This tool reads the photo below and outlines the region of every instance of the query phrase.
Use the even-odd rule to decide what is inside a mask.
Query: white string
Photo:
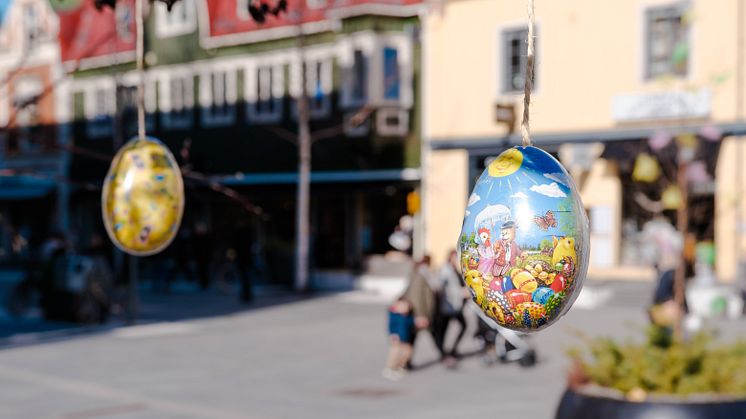
[[[533,86],[534,72],[534,28],[535,24],[534,9],[534,0],[528,0],[528,24],[527,47],[527,53],[525,77],[524,96],[524,102],[523,117],[521,125],[522,140],[523,146],[528,146],[532,145],[530,134],[530,106],[531,94]]]

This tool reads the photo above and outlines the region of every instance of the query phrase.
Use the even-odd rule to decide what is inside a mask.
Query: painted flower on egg
[[[122,147],[113,160],[103,185],[102,200],[102,215],[108,235],[117,247],[130,254],[140,256],[155,254],[167,247],[176,235],[181,221],[184,205],[184,189],[180,169],[172,154],[165,145],[155,138],[148,137],[144,139],[134,138]]]
[[[459,242],[462,270],[466,275],[466,284],[472,289],[473,299],[485,315],[501,326],[522,331],[535,331],[552,324],[568,310],[580,291],[587,270],[589,251],[589,230],[587,216],[573,181],[565,169],[554,157],[540,149],[531,146],[512,148],[504,152],[488,165],[478,180],[469,199]],[[492,284],[494,279],[505,286],[491,288],[486,298],[483,284]],[[494,304],[505,301],[510,304]]]

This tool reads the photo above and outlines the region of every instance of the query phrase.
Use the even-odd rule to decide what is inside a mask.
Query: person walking
[[[409,280],[409,283],[402,297],[411,304],[414,318],[415,334],[421,331],[432,327],[436,309],[436,300],[434,290],[430,283],[432,280],[432,274],[430,270],[430,256],[425,254],[415,265]],[[407,367],[411,367],[411,358],[407,363]]]
[[[466,300],[469,294],[462,282],[459,272],[458,254],[455,250],[451,250],[446,262],[439,270],[437,276],[439,290],[438,294],[437,311],[433,328],[433,336],[437,347],[441,354],[441,359],[445,366],[453,369],[457,364],[458,357],[457,348],[466,331],[466,323],[463,311]],[[450,350],[446,349],[445,340],[449,326],[455,320],[461,328]]]

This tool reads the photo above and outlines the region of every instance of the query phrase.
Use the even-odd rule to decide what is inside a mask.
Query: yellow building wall
[[[636,124],[615,122],[612,112],[613,98],[621,94],[681,91],[706,88],[712,92],[710,117],[706,121],[729,122],[737,120],[737,99],[746,92],[738,91],[736,0],[691,1],[689,70],[686,78],[646,80],[644,76],[645,12],[648,7],[678,4],[671,0],[629,0],[610,2],[594,0],[536,0],[537,44],[537,87],[532,97],[531,124],[532,132],[569,132],[631,128]],[[500,92],[501,68],[500,33],[505,29],[520,28],[526,25],[526,2],[513,0],[453,0],[444,2],[426,17],[423,41],[427,47],[423,62],[428,75],[424,80],[424,88],[427,93],[424,115],[426,136],[431,140],[488,137],[496,138],[506,134],[505,126],[495,122],[495,103],[516,102],[517,115],[521,114],[522,95],[505,95]],[[715,220],[718,276],[726,280],[734,278],[736,231],[733,227],[735,216],[720,212],[726,206],[721,191],[731,191],[731,196],[743,196],[743,191],[734,190],[733,171],[736,163],[732,154],[724,157],[730,145],[724,144],[718,175],[716,204],[719,209]],[[608,184],[612,179],[597,172],[592,193],[583,191],[582,195],[589,208],[599,201],[612,205],[620,212],[621,186]],[[706,120],[684,121],[647,121],[638,125],[674,126],[683,122],[702,123]],[[445,217],[425,224],[438,230]],[[439,203],[438,192],[432,191],[431,200]],[[614,226],[617,237],[621,237],[620,222]],[[428,234],[433,237],[442,234],[431,229]],[[723,80],[718,84],[713,81],[718,77]]]
[[[448,252],[456,247],[461,230],[468,193],[468,159],[467,152],[463,150],[450,150],[446,151],[435,151],[430,156],[427,170],[428,176],[423,182],[423,195],[425,212],[425,232],[426,252],[430,254],[432,258],[433,266],[438,266],[445,262]]]

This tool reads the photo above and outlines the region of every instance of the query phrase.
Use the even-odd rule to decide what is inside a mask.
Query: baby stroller
[[[478,327],[475,336],[483,342],[481,353],[481,360],[486,365],[491,365],[498,361],[504,363],[517,361],[523,367],[532,367],[536,362],[536,352],[530,344],[524,334],[502,327],[497,324],[480,310],[475,307],[470,305],[477,315],[478,321]]]

